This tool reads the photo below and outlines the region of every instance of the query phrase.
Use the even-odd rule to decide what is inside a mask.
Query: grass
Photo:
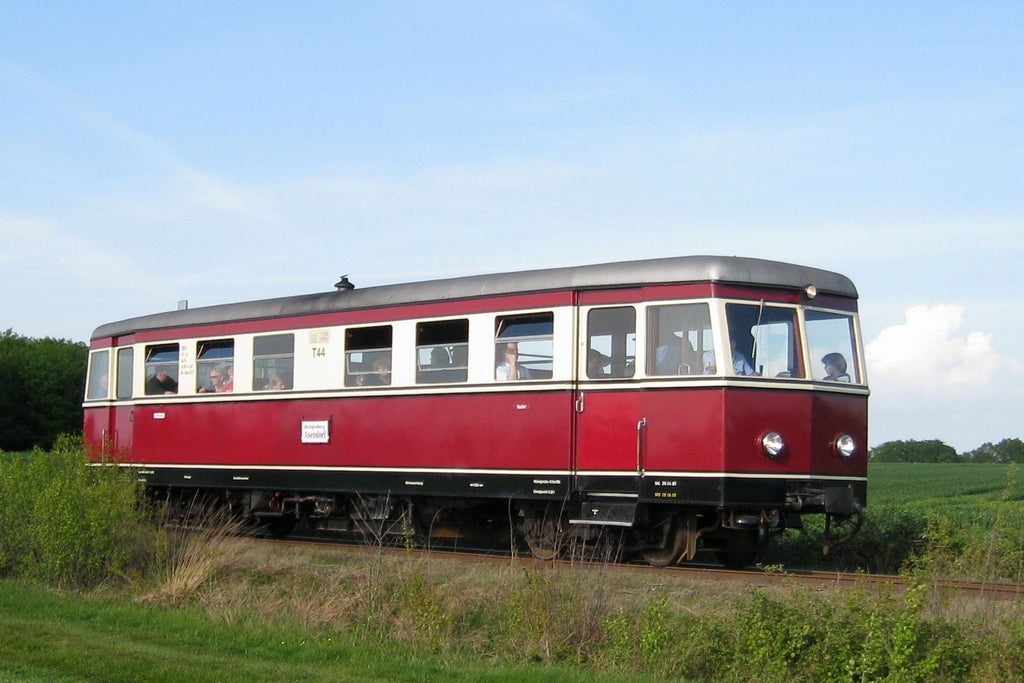
[[[428,553],[390,552],[371,544],[357,553],[336,549],[292,549],[230,537],[229,521],[183,536],[152,523],[151,509],[135,504],[136,484],[106,469],[85,468],[69,443],[61,451],[0,462],[0,521],[6,519],[0,550],[0,681],[254,681],[286,678],[308,681],[716,681],[743,682],[845,680],[955,681],[1024,680],[1024,602],[973,603],[929,589],[930,576],[1015,577],[1024,565],[1024,519],[1015,466],[873,464],[868,525],[851,547],[867,557],[913,568],[911,590],[808,590],[792,584],[774,588],[679,578],[663,570],[613,571],[598,565],[555,568],[514,560],[478,566]],[[806,531],[789,550],[815,545]],[[32,509],[32,518],[19,525],[18,511]],[[97,561],[85,565],[78,553],[86,552]]]
[[[806,588],[790,581],[756,587],[744,582],[692,579],[657,570],[625,572],[594,565],[548,569],[532,563],[469,563],[441,555],[381,552],[377,549],[291,549],[286,553],[268,552],[267,544],[238,539],[216,550],[215,573],[190,592],[157,602],[147,590],[105,587],[85,593],[52,590],[27,581],[0,580],[0,681],[254,681],[286,679],[312,681],[586,681],[590,682],[651,681],[795,682],[829,680],[971,681],[1020,679],[1024,674],[1024,604],[928,600],[926,583],[905,593],[866,585],[856,589]]]
[[[397,681],[594,681],[598,683],[637,680],[633,677],[600,674],[557,665],[525,666],[438,656],[414,647],[402,647],[390,642],[373,642],[323,628],[310,630],[285,613],[274,619],[230,619],[197,606],[164,606],[123,600],[119,595],[106,598],[54,592],[26,582],[0,580],[0,679],[18,681],[188,681],[245,682],[273,680],[388,682]]]

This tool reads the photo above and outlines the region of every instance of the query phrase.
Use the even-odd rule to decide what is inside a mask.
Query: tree
[[[871,450],[870,459],[874,462],[917,462],[932,463],[955,462],[961,461],[955,449],[939,440],[913,441],[898,440],[885,443]]]
[[[37,446],[49,450],[60,434],[82,432],[82,412],[81,405],[84,388],[88,350],[84,344],[50,338],[32,339],[21,336],[8,329],[0,334],[0,449],[15,451],[27,450]]]
[[[1024,462],[1024,441],[1017,438],[1005,438],[997,444],[987,442],[975,450],[964,454],[970,462],[988,462],[1000,463],[1015,462],[1020,463]]]

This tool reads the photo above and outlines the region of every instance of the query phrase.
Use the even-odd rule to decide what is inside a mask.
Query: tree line
[[[0,334],[0,450],[11,451],[29,450],[36,446],[49,450],[61,434],[78,434],[82,430],[82,406],[89,348],[83,343],[51,338],[35,339],[19,335],[8,329]],[[939,440],[901,440],[886,442],[870,450],[869,457],[873,462],[917,462],[932,463],[955,462],[994,463],[1024,462],[1024,442],[1017,438],[1008,438],[996,443],[986,443],[971,451],[961,453]]]
[[[955,449],[939,440],[900,440],[883,443],[870,451],[869,458],[874,462],[966,463],[1024,463],[1024,442],[1017,438],[1007,438],[997,443],[986,442],[976,449],[959,454]]]
[[[88,350],[86,344],[51,338],[33,339],[16,334],[10,329],[0,333],[0,451],[25,451],[37,446],[49,451],[60,435],[81,433],[83,420],[82,403],[86,373]]]

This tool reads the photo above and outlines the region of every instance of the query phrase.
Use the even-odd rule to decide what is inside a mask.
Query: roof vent
[[[356,286],[350,282],[347,275],[342,275],[339,280],[334,286],[339,292],[343,292],[353,290]]]

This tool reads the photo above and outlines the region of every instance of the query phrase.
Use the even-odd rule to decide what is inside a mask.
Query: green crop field
[[[978,510],[993,506],[1001,501],[1007,502],[1011,508],[1024,509],[1024,482],[1019,480],[1016,465],[995,464],[939,463],[876,463],[869,466],[868,498],[870,507],[888,507],[899,506],[918,511],[931,511],[950,514],[973,509]]]

